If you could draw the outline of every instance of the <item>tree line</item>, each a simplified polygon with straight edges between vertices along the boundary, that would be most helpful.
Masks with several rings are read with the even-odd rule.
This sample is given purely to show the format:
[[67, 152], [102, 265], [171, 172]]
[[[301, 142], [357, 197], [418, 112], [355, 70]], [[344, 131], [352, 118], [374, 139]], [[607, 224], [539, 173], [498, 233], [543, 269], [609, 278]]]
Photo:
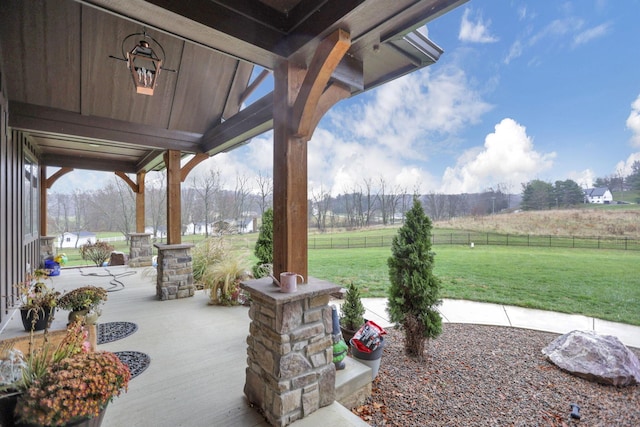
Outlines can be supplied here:
[[[182, 207], [183, 233], [218, 233], [239, 232], [272, 206], [273, 184], [271, 176], [262, 172], [252, 179], [238, 174], [232, 183], [225, 182], [219, 170], [211, 170], [205, 175], [192, 178], [183, 184], [181, 197]], [[359, 229], [376, 225], [391, 225], [403, 223], [416, 191], [392, 185], [383, 176], [376, 179], [366, 178], [335, 196], [322, 186], [310, 192], [308, 207], [309, 226], [320, 231], [335, 228]], [[457, 194], [427, 193], [418, 197], [426, 213], [434, 221], [447, 220], [455, 217], [488, 215], [519, 207], [527, 210], [561, 208], [584, 203], [583, 189], [573, 180], [557, 181], [552, 184], [538, 179], [522, 184], [522, 193], [514, 194], [508, 184], [500, 184], [479, 193]], [[135, 230], [135, 195], [125, 182], [114, 176], [103, 189], [91, 191], [75, 191], [71, 194], [52, 192], [48, 197], [48, 233], [59, 234], [69, 231], [117, 231], [126, 236]], [[166, 229], [166, 184], [164, 174], [156, 173], [145, 185], [146, 224], [156, 236]], [[633, 173], [621, 179], [624, 190], [640, 190], [640, 161], [633, 164]], [[596, 179], [595, 186], [610, 186], [619, 184], [613, 177]], [[187, 224], [209, 224], [200, 230], [188, 229]]]

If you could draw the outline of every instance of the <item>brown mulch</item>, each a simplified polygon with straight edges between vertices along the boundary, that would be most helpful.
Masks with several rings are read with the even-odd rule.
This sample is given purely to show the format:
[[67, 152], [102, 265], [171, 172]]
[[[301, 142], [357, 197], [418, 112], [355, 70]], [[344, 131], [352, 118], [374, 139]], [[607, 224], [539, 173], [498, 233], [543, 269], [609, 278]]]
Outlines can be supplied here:
[[[373, 426], [640, 426], [640, 385], [619, 388], [594, 383], [562, 371], [546, 360], [541, 350], [559, 335], [551, 333], [506, 327], [446, 323], [440, 337], [427, 343], [424, 363], [405, 357], [403, 344], [404, 336], [401, 331], [389, 329], [378, 376], [373, 384], [372, 396], [364, 405], [352, 411]], [[571, 402], [580, 405], [580, 420], [571, 419]], [[640, 349], [631, 348], [636, 355], [640, 357]]]

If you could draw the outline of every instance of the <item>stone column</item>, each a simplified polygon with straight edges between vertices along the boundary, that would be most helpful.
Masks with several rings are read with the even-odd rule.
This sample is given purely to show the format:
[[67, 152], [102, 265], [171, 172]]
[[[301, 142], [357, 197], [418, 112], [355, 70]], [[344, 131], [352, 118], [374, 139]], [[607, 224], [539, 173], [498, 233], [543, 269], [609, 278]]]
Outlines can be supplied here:
[[271, 425], [283, 427], [310, 414], [320, 408], [331, 404], [335, 399], [335, 367], [333, 363], [332, 312], [329, 303], [330, 294], [339, 290], [339, 286], [317, 279], [309, 278], [309, 283], [300, 285], [295, 293], [281, 293], [270, 277], [241, 283], [240, 287], [249, 293], [252, 301], [249, 313], [251, 321], [247, 352], [248, 356], [244, 392], [250, 402], [256, 405]]
[[157, 295], [158, 299], [163, 300], [191, 297], [195, 295], [195, 286], [193, 278], [192, 258], [190, 252], [194, 244], [176, 244], [172, 245], [164, 244], [157, 244], [153, 245], [158, 249], [157, 276]]
[[56, 253], [55, 242], [56, 236], [40, 236], [40, 259], [41, 265], [44, 265], [44, 260], [50, 257], [55, 257]]
[[153, 249], [151, 243], [151, 234], [145, 233], [129, 233], [130, 244], [130, 248], [128, 264], [129, 267], [142, 267], [151, 266], [152, 264]]

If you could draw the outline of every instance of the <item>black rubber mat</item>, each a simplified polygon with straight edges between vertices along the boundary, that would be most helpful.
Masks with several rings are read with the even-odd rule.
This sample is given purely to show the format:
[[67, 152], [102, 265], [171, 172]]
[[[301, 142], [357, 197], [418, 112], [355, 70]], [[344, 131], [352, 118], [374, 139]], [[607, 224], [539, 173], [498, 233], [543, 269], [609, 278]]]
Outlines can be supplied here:
[[135, 377], [142, 373], [148, 367], [150, 363], [150, 357], [146, 354], [141, 352], [133, 351], [117, 351], [114, 352], [123, 363], [128, 366], [131, 373], [131, 378]]
[[104, 344], [124, 338], [136, 332], [138, 328], [136, 324], [129, 322], [109, 322], [105, 323], [97, 323], [97, 344]]

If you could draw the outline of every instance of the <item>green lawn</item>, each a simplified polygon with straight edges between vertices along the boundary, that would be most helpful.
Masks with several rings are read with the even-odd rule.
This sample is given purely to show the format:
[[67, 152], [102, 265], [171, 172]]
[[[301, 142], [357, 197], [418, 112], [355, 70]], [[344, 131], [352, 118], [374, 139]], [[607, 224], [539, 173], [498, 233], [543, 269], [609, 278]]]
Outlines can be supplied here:
[[[471, 249], [465, 246], [436, 246], [435, 274], [442, 279], [443, 287], [443, 297], [507, 304], [591, 316], [608, 320], [640, 325], [640, 275], [638, 269], [640, 254], [636, 252], [547, 248], [531, 248], [484, 246]], [[344, 284], [352, 281], [361, 286], [363, 297], [385, 297], [389, 282], [386, 261], [390, 254], [390, 248], [369, 248], [371, 249], [313, 250], [309, 252], [309, 275]]]
[[[640, 325], [640, 251], [559, 248], [555, 247], [497, 246], [476, 245], [474, 250], [465, 245], [434, 245], [435, 257], [435, 273], [443, 282], [442, 297], [498, 303], [591, 316], [603, 319], [636, 325]], [[387, 259], [390, 255], [390, 247], [386, 246], [363, 249], [309, 249], [309, 275], [344, 285], [352, 281], [360, 286], [363, 297], [385, 297], [389, 285]], [[335, 237], [358, 239], [364, 237], [390, 239], [398, 231], [377, 229], [365, 232], [337, 233]], [[248, 253], [252, 252], [257, 234], [230, 236], [233, 246]], [[68, 250], [69, 265], [89, 265], [73, 250]], [[129, 252], [125, 242], [114, 242], [117, 251]], [[183, 242], [195, 243], [203, 238], [199, 236], [184, 236]], [[332, 235], [322, 234], [316, 238], [331, 239]]]

